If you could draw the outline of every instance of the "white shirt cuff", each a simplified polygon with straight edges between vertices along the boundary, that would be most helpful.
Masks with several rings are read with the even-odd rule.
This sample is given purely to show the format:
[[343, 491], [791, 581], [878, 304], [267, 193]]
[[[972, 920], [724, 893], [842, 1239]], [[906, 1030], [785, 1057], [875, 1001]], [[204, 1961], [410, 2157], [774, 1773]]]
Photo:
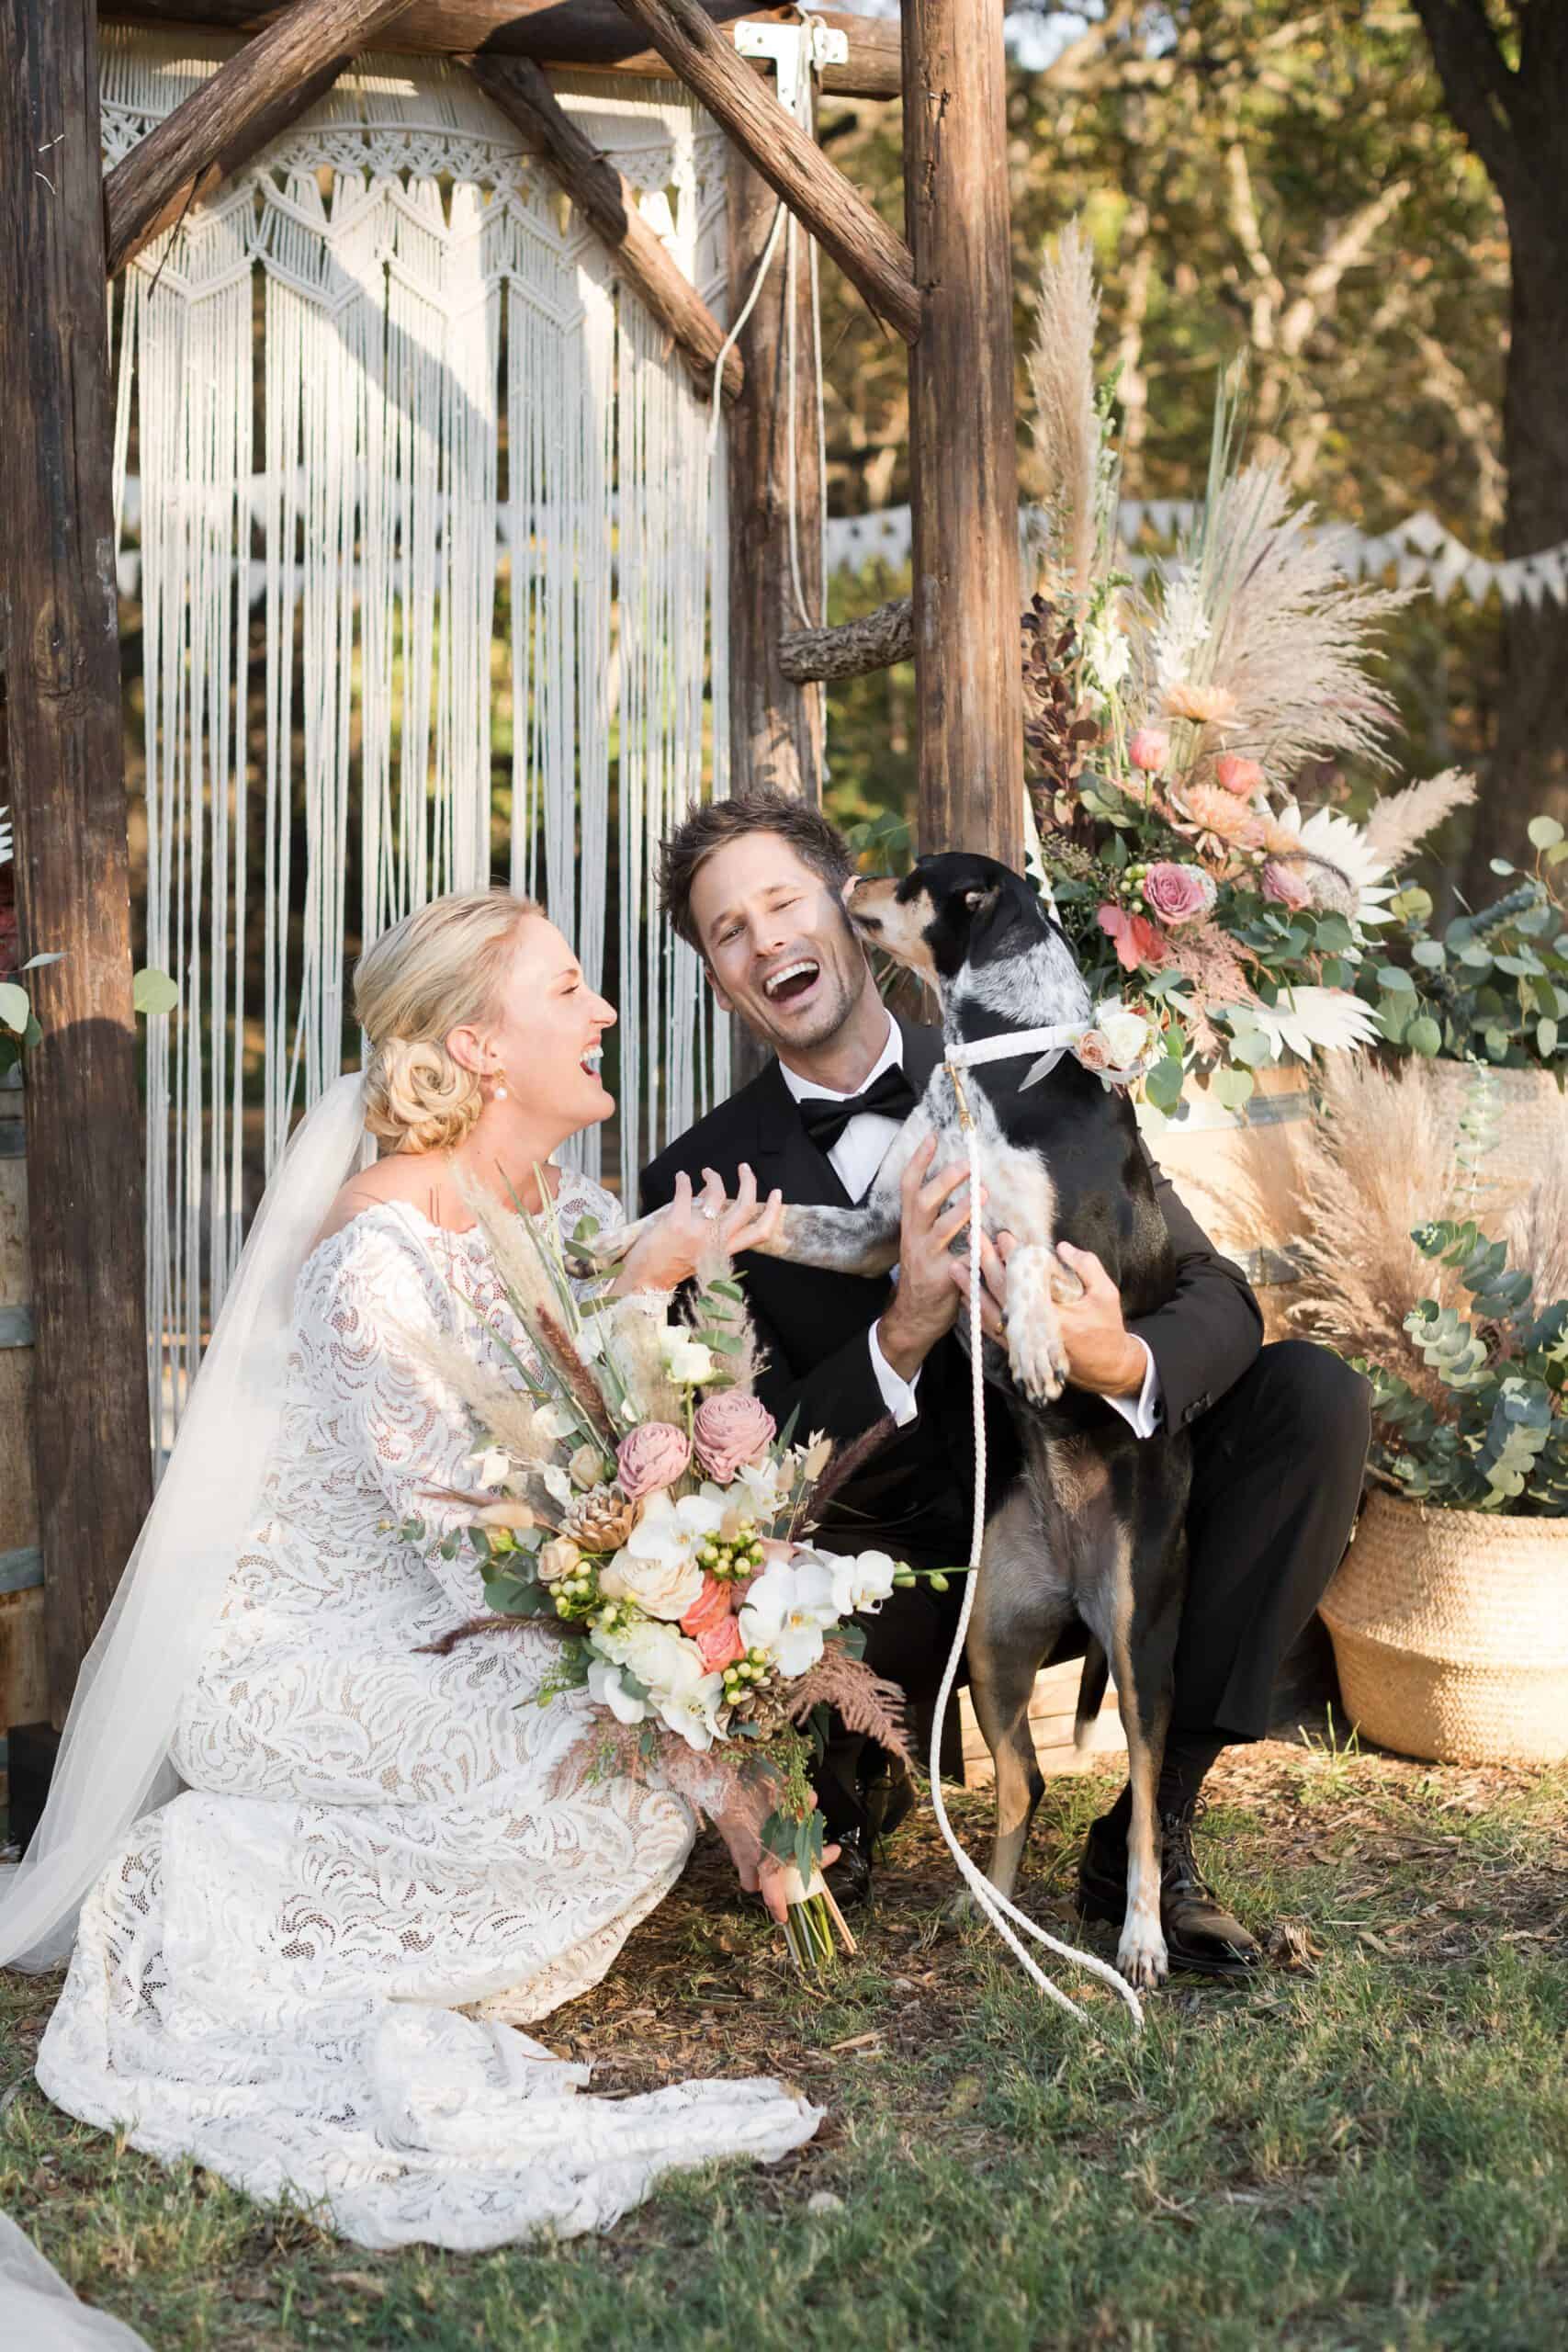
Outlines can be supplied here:
[[880, 1347], [877, 1327], [874, 1322], [868, 1333], [872, 1368], [887, 1411], [898, 1428], [906, 1427], [916, 1419], [919, 1409], [916, 1389], [919, 1374], [918, 1370], [912, 1379], [907, 1380], [888, 1363]]
[[1161, 1390], [1154, 1358], [1147, 1343], [1134, 1334], [1145, 1357], [1145, 1370], [1141, 1388], [1136, 1396], [1108, 1396], [1103, 1400], [1122, 1417], [1138, 1438], [1146, 1438], [1157, 1433], [1160, 1425]]

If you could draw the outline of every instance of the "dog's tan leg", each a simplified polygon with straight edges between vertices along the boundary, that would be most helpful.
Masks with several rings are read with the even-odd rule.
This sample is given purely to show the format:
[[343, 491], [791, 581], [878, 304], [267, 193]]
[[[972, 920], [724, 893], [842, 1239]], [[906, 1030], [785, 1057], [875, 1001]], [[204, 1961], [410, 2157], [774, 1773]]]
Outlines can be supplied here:
[[1066, 1586], [1053, 1570], [1035, 1506], [1021, 1482], [988, 1523], [967, 1648], [972, 1703], [996, 1767], [996, 1821], [987, 1876], [1003, 1895], [1011, 1894], [1032, 1819], [1043, 1788], [1033, 1748], [1028, 1709], [1037, 1670], [1072, 1610]]
[[1128, 1835], [1127, 1902], [1116, 1962], [1121, 1972], [1134, 1987], [1150, 1990], [1164, 1982], [1169, 1971], [1161, 1917], [1161, 1849], [1156, 1801], [1166, 1702], [1152, 1702], [1145, 1677], [1141, 1690], [1134, 1661], [1130, 1541], [1125, 1531], [1118, 1528], [1109, 1590], [1111, 1608], [1108, 1650], [1117, 1687], [1120, 1710], [1127, 1739], [1132, 1815]]

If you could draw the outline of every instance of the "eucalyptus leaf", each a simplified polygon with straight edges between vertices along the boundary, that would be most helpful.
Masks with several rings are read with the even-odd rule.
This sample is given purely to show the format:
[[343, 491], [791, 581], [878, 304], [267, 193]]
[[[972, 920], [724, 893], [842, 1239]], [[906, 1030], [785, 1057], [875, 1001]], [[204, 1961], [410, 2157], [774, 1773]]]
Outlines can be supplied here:
[[1542, 850], [1551, 850], [1564, 841], [1564, 828], [1559, 820], [1547, 815], [1537, 815], [1530, 820], [1527, 828], [1528, 836], [1534, 847]]
[[179, 1003], [180, 996], [178, 985], [166, 974], [152, 967], [145, 967], [135, 974], [132, 995], [134, 1011], [146, 1015], [157, 1016], [168, 1013]]

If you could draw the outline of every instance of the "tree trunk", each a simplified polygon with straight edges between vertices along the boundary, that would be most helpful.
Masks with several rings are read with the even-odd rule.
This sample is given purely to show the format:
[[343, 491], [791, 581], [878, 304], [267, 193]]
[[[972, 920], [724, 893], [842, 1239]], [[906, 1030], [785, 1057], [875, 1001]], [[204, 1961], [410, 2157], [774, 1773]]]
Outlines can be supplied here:
[[[1511, 333], [1505, 399], [1504, 440], [1508, 494], [1504, 536], [1505, 557], [1519, 558], [1568, 540], [1568, 209], [1549, 189], [1540, 206], [1510, 208], [1512, 262]], [[1568, 606], [1544, 593], [1537, 605], [1522, 599], [1504, 608], [1502, 694], [1489, 787], [1477, 810], [1464, 882], [1472, 904], [1496, 891], [1488, 861], [1496, 854], [1522, 861], [1530, 855], [1525, 830], [1532, 814], [1548, 813], [1568, 824]]]

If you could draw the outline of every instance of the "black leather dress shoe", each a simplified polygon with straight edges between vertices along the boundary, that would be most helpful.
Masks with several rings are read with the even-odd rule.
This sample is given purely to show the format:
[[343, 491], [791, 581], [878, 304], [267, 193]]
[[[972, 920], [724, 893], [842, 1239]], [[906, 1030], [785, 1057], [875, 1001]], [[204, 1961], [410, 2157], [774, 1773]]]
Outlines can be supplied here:
[[865, 1904], [870, 1894], [873, 1872], [870, 1833], [857, 1825], [841, 1831], [828, 1830], [825, 1842], [839, 1844], [840, 1855], [824, 1871], [825, 1882], [841, 1911]]
[[909, 1768], [895, 1760], [884, 1758], [877, 1772], [862, 1785], [861, 1792], [870, 1834], [874, 1843], [887, 1839], [912, 1812], [919, 1797]]
[[[1226, 1910], [1197, 1868], [1191, 1841], [1197, 1804], [1181, 1811], [1166, 1815], [1162, 1823], [1161, 1923], [1172, 1971], [1232, 1980], [1248, 1974], [1262, 1960], [1262, 1948], [1246, 1928]], [[1122, 1928], [1126, 1907], [1126, 1853], [1124, 1842], [1103, 1818], [1091, 1824], [1078, 1871], [1077, 1905], [1080, 1917]]]

